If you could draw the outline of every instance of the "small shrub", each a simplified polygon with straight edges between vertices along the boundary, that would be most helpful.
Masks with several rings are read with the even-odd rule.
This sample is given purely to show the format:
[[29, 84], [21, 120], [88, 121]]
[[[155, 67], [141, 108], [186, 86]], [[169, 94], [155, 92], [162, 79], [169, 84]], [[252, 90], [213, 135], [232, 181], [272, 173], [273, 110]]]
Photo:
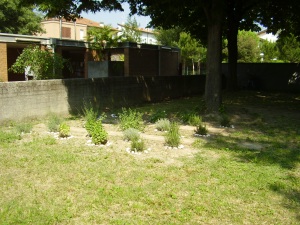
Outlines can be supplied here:
[[171, 123], [170, 128], [168, 132], [165, 137], [165, 141], [168, 146], [173, 147], [178, 147], [180, 143], [180, 139], [179, 128], [177, 123]]
[[219, 107], [219, 113], [224, 114], [227, 112], [226, 106], [224, 104], [220, 104], [222, 105]]
[[108, 140], [108, 134], [105, 130], [102, 124], [102, 121], [100, 120], [98, 120], [94, 122], [93, 127], [91, 134], [92, 138], [92, 142], [97, 145], [98, 144], [106, 144]]
[[230, 120], [229, 116], [225, 114], [221, 114], [220, 123], [221, 126], [226, 127], [230, 127]]
[[137, 129], [133, 128], [129, 128], [125, 130], [124, 133], [124, 139], [130, 141], [137, 139], [141, 138], [140, 137], [139, 131]]
[[30, 123], [19, 123], [21, 124], [17, 124], [15, 127], [15, 128], [18, 134], [19, 133], [30, 133], [32, 129], [33, 125]]
[[123, 131], [129, 128], [134, 128], [138, 130], [143, 130], [144, 126], [143, 127], [142, 113], [138, 112], [135, 110], [123, 108], [121, 113], [119, 113], [119, 117], [120, 127]]
[[181, 120], [184, 124], [188, 124], [192, 126], [195, 126], [202, 122], [202, 117], [198, 115], [194, 112], [186, 112], [180, 116]]
[[202, 123], [202, 117], [198, 115], [194, 114], [191, 114], [188, 120], [188, 124], [192, 126], [196, 126]]
[[85, 127], [87, 131], [89, 136], [93, 135], [92, 134], [93, 128], [98, 116], [98, 114], [97, 110], [93, 109], [95, 108], [90, 105], [92, 104], [86, 105], [88, 104], [84, 104], [83, 112], [85, 119]]
[[158, 110], [156, 111], [151, 115], [149, 120], [150, 120], [151, 123], [155, 123], [159, 120], [167, 117], [167, 113], [163, 110]]
[[201, 122], [200, 124], [196, 126], [195, 133], [199, 135], [207, 135], [208, 131], [205, 124], [204, 126]]
[[60, 117], [54, 114], [51, 114], [49, 118], [47, 126], [48, 126], [48, 130], [51, 132], [59, 132], [59, 125], [61, 124], [62, 120]]
[[155, 124], [156, 129], [160, 131], [168, 131], [170, 128], [170, 121], [168, 119], [164, 118], [165, 119], [159, 119]]
[[70, 126], [66, 123], [64, 122], [60, 124], [59, 129], [59, 136], [64, 138], [65, 137], [69, 137], [70, 135]]
[[131, 142], [131, 150], [136, 151], [143, 151], [145, 148], [145, 144], [143, 140], [139, 138], [135, 138], [137, 139], [133, 139]]

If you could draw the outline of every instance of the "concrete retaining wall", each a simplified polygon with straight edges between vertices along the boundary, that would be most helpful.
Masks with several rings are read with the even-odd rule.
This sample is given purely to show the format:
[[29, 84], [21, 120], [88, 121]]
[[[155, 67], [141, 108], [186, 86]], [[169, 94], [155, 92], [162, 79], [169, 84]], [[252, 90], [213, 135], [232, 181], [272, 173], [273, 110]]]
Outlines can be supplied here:
[[171, 99], [201, 94], [204, 92], [205, 80], [205, 76], [162, 76], [160, 77], [115, 77], [88, 79], [47, 80], [39, 81], [0, 83], [0, 122], [4, 122], [10, 120], [20, 120], [28, 118], [36, 118], [45, 116], [51, 112], [59, 114], [68, 114], [71, 112], [75, 113], [81, 110], [84, 102], [92, 102], [101, 108], [126, 107], [146, 102], [159, 101], [170, 98]]

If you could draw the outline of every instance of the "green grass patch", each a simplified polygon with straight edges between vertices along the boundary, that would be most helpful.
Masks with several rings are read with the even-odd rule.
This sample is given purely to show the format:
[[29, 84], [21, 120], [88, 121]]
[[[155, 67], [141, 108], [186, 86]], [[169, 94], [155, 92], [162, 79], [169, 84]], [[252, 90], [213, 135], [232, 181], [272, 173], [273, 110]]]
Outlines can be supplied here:
[[[292, 94], [286, 95], [251, 92], [242, 92], [238, 94], [224, 96], [226, 112], [230, 115], [235, 128], [219, 128], [219, 119], [202, 114], [209, 129], [221, 129], [222, 133], [214, 133], [208, 138], [194, 138], [194, 143], [180, 150], [155, 149], [155, 154], [132, 155], [123, 150], [116, 144], [108, 148], [93, 147], [79, 144], [73, 139], [60, 141], [50, 136], [35, 135], [34, 137], [20, 140], [20, 135], [16, 134], [13, 127], [0, 127], [0, 194], [0, 224], [300, 224], [300, 129], [300, 120], [299, 115], [300, 101]], [[136, 110], [148, 114], [150, 108], [165, 110], [171, 119], [176, 120], [187, 110], [193, 111], [195, 106], [201, 102], [201, 98], [190, 98], [142, 106]], [[193, 149], [194, 153], [181, 157], [180, 153]], [[256, 123], [252, 122], [259, 117], [264, 119]]]

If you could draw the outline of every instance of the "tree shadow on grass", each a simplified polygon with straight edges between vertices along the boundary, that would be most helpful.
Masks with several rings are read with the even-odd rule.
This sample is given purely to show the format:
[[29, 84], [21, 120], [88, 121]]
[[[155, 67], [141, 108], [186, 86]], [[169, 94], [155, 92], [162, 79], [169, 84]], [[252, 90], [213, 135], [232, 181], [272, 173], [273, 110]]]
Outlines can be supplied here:
[[[300, 221], [300, 210], [299, 212], [300, 206], [300, 191], [295, 189], [296, 188], [292, 188], [288, 187], [291, 185], [285, 185], [281, 183], [277, 183], [270, 185], [270, 187], [269, 188], [273, 191], [279, 194], [284, 197], [284, 199], [282, 205], [286, 208], [295, 212], [296, 216], [296, 219]], [[294, 183], [297, 178], [293, 176], [290, 176], [287, 182], [290, 183]]]
[[286, 143], [279, 141], [276, 137], [274, 140], [270, 141], [255, 142], [247, 139], [239, 138], [218, 135], [210, 138], [204, 147], [217, 149], [234, 152], [236, 157], [242, 161], [247, 162], [251, 162], [263, 164], [276, 164], [286, 169], [291, 169], [295, 168], [300, 161], [300, 149], [295, 146], [290, 146]]
[[[262, 165], [278, 165], [288, 173], [292, 173], [299, 166], [300, 160], [300, 147], [295, 144], [291, 144], [286, 141], [279, 140], [278, 138], [269, 139], [269, 141], [262, 141], [258, 143], [249, 141], [249, 139], [245, 138], [230, 137], [219, 135], [215, 135], [210, 138], [204, 146], [208, 148], [217, 149], [220, 151], [232, 152], [238, 161], [248, 163], [256, 163]], [[283, 197], [282, 205], [289, 210], [294, 212], [296, 216], [296, 219], [300, 221], [300, 214], [299, 210], [300, 206], [300, 191], [299, 186], [300, 182], [300, 178], [289, 174], [282, 182], [279, 181], [269, 186], [270, 190], [277, 193]]]

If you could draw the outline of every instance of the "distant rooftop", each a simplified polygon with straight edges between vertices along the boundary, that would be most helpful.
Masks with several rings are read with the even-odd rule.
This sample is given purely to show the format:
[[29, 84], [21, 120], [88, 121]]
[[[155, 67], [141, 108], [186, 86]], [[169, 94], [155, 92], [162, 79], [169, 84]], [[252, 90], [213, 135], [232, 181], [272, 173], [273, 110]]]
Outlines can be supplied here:
[[[81, 24], [86, 25], [90, 27], [100, 27], [100, 23], [98, 22], [93, 21], [85, 18], [77, 18], [76, 21], [77, 24]], [[52, 18], [48, 18], [43, 21], [59, 21], [60, 19], [56, 17]], [[67, 20], [63, 18], [62, 21], [65, 22], [74, 22], [72, 21], [67, 21]]]

